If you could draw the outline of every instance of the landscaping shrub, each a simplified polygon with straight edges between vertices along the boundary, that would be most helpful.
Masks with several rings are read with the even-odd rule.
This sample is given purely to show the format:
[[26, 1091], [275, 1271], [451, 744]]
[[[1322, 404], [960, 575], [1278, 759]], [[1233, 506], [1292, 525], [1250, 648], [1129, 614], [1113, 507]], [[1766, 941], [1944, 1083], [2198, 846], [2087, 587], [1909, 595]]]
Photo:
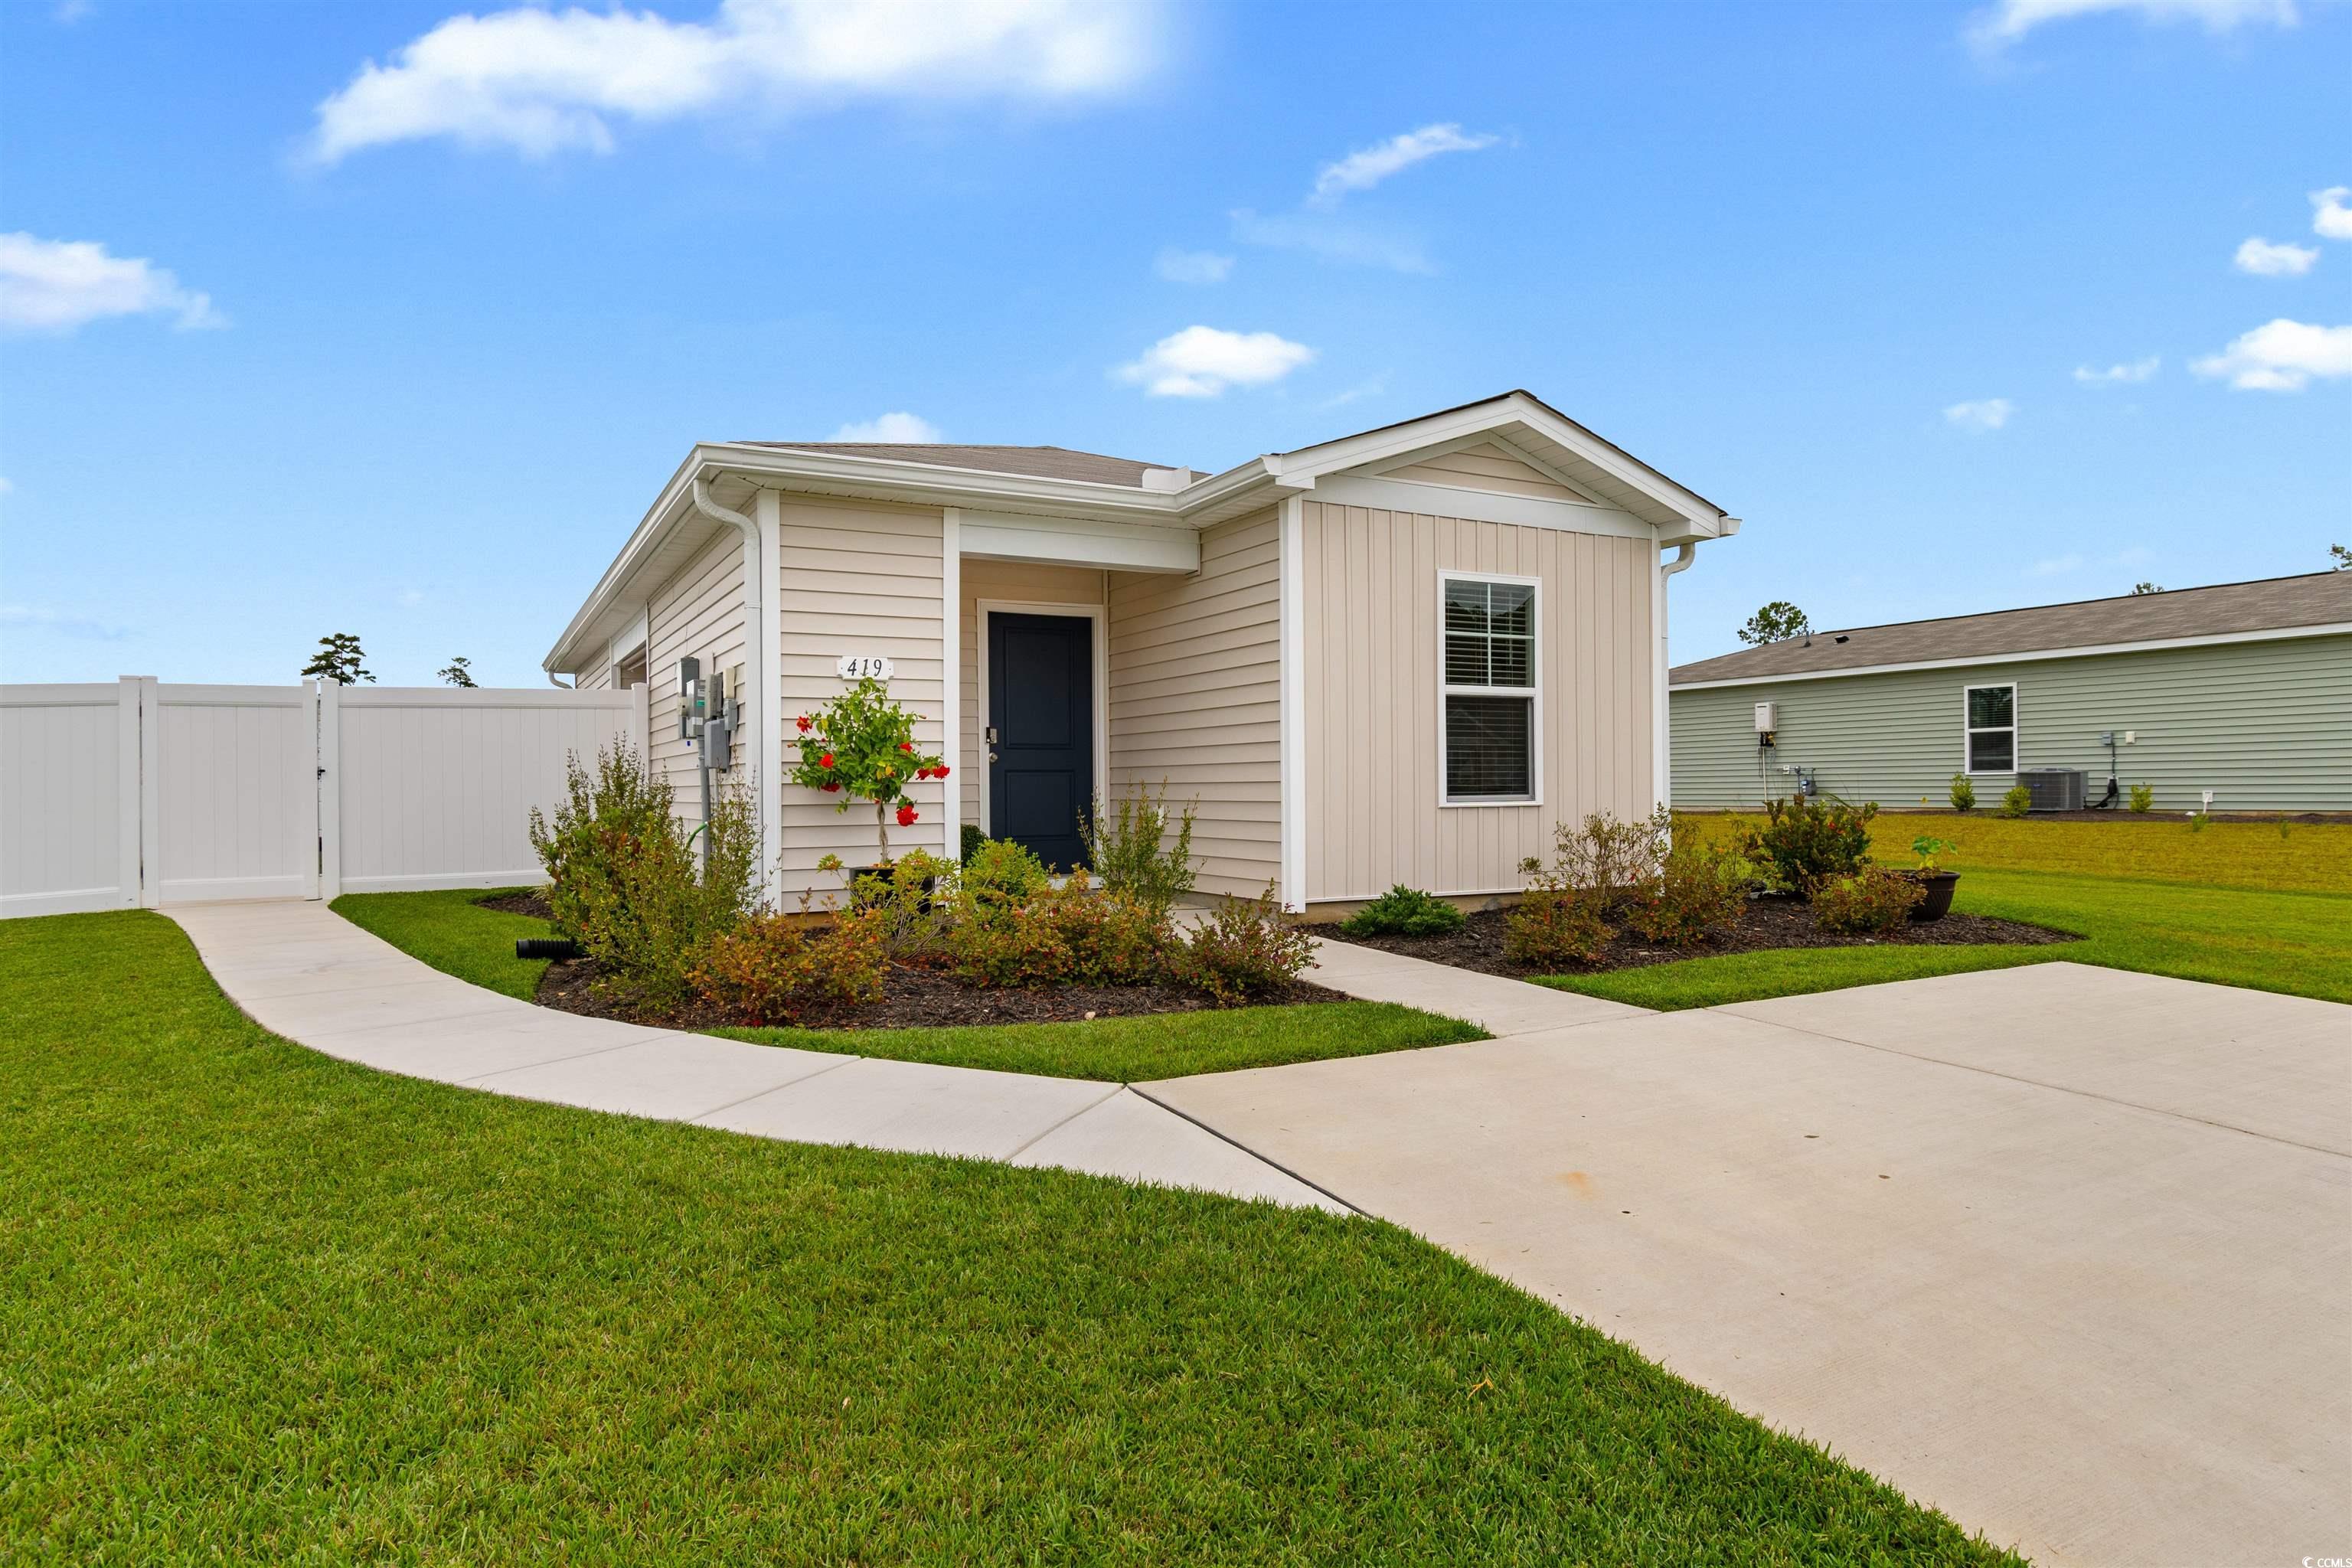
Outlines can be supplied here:
[[1635, 898], [1627, 914], [1628, 924], [1649, 939], [1683, 947], [1700, 942], [1710, 930], [1734, 922], [1745, 908], [1748, 890], [1757, 877], [1753, 864], [1730, 847], [1707, 843], [1694, 831], [1677, 835], [1655, 884]]
[[1904, 924], [1911, 910], [1926, 899], [1926, 889], [1912, 878], [1879, 866], [1864, 866], [1849, 875], [1827, 880], [1814, 889], [1811, 901], [1817, 921], [1827, 930], [1849, 934], [1889, 932]]
[[[944, 952], [956, 922], [958, 867], [922, 850], [914, 850], [898, 857], [883, 874], [870, 873], [856, 879], [853, 900], [859, 909], [872, 911], [880, 921], [887, 950], [893, 958], [921, 960]], [[826, 857], [834, 865], [821, 868], [838, 869], [837, 858]]]
[[703, 998], [747, 1026], [794, 1024], [812, 1008], [870, 1004], [881, 1000], [887, 959], [887, 916], [877, 908], [840, 912], [829, 927], [814, 927], [802, 918], [764, 912], [714, 938], [692, 976]]
[[1313, 941], [1280, 906], [1270, 879], [1264, 893], [1254, 899], [1227, 898], [1170, 956], [1175, 977], [1210, 995], [1222, 1005], [1235, 1005], [1263, 994], [1295, 978], [1313, 963]]
[[1506, 918], [1504, 943], [1505, 955], [1515, 963], [1552, 971], [1571, 963], [1597, 963], [1611, 934], [1594, 894], [1572, 889], [1539, 887], [1530, 890]]
[[948, 933], [944, 944], [960, 977], [982, 986], [1116, 985], [1151, 984], [1164, 976], [1177, 940], [1164, 912], [1127, 895], [1096, 889], [1085, 871], [1077, 871], [1057, 888], [1042, 882], [1023, 900], [1000, 901], [980, 913], [968, 900], [961, 907], [964, 915]]
[[1080, 819], [1079, 827], [1093, 874], [1105, 889], [1163, 912], [1193, 889], [1196, 875], [1191, 847], [1198, 803], [1188, 803], [1178, 815], [1173, 842], [1168, 841], [1170, 820], [1164, 783], [1158, 796], [1141, 785], [1107, 809], [1100, 801]]
[[1770, 881], [1781, 889], [1807, 896], [1819, 882], [1853, 874], [1868, 860], [1869, 826], [1879, 811], [1874, 801], [1857, 807], [1837, 797], [1796, 796], [1767, 803], [1767, 822], [1746, 836], [1740, 849], [1752, 861], [1761, 862]]
[[1454, 904], [1400, 883], [1340, 922], [1339, 930], [1352, 936], [1398, 935], [1424, 936], [1445, 934], [1460, 929], [1465, 917]]
[[969, 864], [982, 846], [988, 842], [987, 835], [975, 824], [967, 823], [961, 825], [960, 831], [960, 864]]
[[1973, 811], [1976, 805], [1976, 796], [1972, 779], [1964, 773], [1956, 773], [1952, 777], [1949, 789], [1949, 802], [1955, 811], [1964, 814]]
[[1050, 884], [1049, 873], [1042, 862], [1025, 847], [1013, 840], [985, 840], [967, 859], [959, 879], [960, 913], [964, 920], [985, 919], [1003, 909], [1017, 906]]
[[1533, 888], [1556, 891], [1575, 890], [1590, 895], [1599, 911], [1608, 911], [1651, 888], [1656, 881], [1671, 843], [1671, 816], [1663, 804], [1646, 819], [1622, 823], [1606, 812], [1588, 814], [1580, 825], [1557, 825], [1553, 852], [1549, 863], [1534, 857], [1525, 858], [1518, 868]]
[[698, 836], [702, 865], [687, 828], [673, 816], [669, 782], [646, 771], [634, 750], [622, 741], [599, 751], [593, 775], [574, 755], [567, 759], [567, 797], [550, 820], [534, 807], [530, 814], [530, 838], [551, 883], [547, 895], [555, 929], [577, 941], [597, 967], [596, 991], [603, 999], [640, 1011], [667, 1012], [692, 996], [691, 970], [711, 941], [740, 921], [756, 905], [757, 831], [748, 798], [740, 787], [724, 791], [713, 803], [710, 820]]
[[2145, 814], [2152, 809], [2154, 795], [2152, 784], [2140, 783], [2128, 787], [2128, 810], [2134, 813]]
[[969, 984], [987, 987], [1036, 987], [1062, 983], [1069, 973], [1072, 957], [1045, 900], [1049, 893], [1033, 900], [995, 906], [983, 917], [969, 914], [956, 924], [949, 942], [955, 973]]
[[2004, 793], [1999, 812], [2001, 816], [2014, 819], [2027, 817], [2031, 809], [2031, 792], [2027, 785], [2017, 784]]

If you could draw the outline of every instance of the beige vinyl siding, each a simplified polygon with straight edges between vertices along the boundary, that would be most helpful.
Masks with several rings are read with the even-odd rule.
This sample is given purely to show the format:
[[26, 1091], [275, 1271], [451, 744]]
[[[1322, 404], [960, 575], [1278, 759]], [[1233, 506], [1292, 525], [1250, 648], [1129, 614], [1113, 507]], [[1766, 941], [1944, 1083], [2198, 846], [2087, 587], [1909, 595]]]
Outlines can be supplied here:
[[[700, 795], [696, 747], [679, 735], [677, 661], [686, 656], [699, 658], [706, 677], [715, 668], [728, 671], [731, 686], [735, 666], [747, 666], [740, 537], [731, 528], [715, 533], [709, 544], [651, 596], [648, 605], [648, 753], [652, 765], [669, 778], [679, 815], [691, 821], [700, 820]], [[757, 756], [756, 716], [747, 711], [734, 749], [739, 766], [730, 772], [749, 786], [750, 760]]]
[[1194, 844], [1202, 892], [1255, 895], [1280, 868], [1280, 623], [1277, 517], [1270, 511], [1203, 531], [1201, 572], [1189, 577], [1114, 573], [1109, 581], [1109, 769], [1113, 789], [1166, 784], [1171, 801], [1198, 801]]
[[959, 764], [961, 820], [989, 829], [982, 806], [982, 784], [987, 765], [980, 691], [979, 604], [981, 600], [1095, 606], [1104, 604], [1106, 574], [1097, 569], [1004, 562], [965, 557], [961, 563], [960, 693], [961, 714]]
[[593, 668], [580, 672], [574, 679], [573, 685], [576, 689], [609, 689], [614, 685], [613, 665], [608, 661], [600, 661]]
[[1587, 498], [1490, 443], [1424, 459], [1403, 468], [1389, 470], [1381, 477], [1499, 493], [1580, 501]]
[[[896, 508], [847, 501], [816, 502], [787, 498], [782, 507], [780, 558], [776, 576], [781, 625], [779, 675], [786, 720], [785, 766], [798, 762], [792, 720], [844, 690], [835, 664], [844, 653], [877, 654], [894, 661], [891, 695], [916, 714], [916, 743], [935, 751], [943, 741], [943, 515], [940, 510]], [[828, 852], [853, 865], [870, 863], [878, 850], [871, 805], [853, 805], [845, 815], [834, 810], [834, 797], [788, 782], [782, 784], [782, 887], [788, 897], [805, 888], [837, 892], [840, 881], [815, 869]], [[892, 848], [942, 849], [942, 783], [923, 782], [908, 790], [921, 817], [912, 828], [889, 827]]]
[[[2193, 811], [2210, 787], [2217, 810], [2352, 810], [2352, 637], [2336, 636], [1680, 690], [1671, 694], [1674, 801], [1688, 807], [1755, 806], [1763, 797], [1790, 793], [1782, 764], [1813, 767], [1821, 790], [1894, 807], [1948, 805], [1950, 776], [1963, 766], [1962, 693], [1968, 686], [2015, 684], [2019, 766], [2084, 768], [2093, 802], [2104, 794], [2109, 763], [2100, 732], [2134, 731], [2136, 743], [2116, 749], [2120, 784], [2151, 784], [2158, 811]], [[1779, 703], [1779, 745], [1759, 763], [1753, 728], [1754, 703]], [[1979, 807], [1994, 806], [2014, 777], [1982, 773], [1974, 778]]]
[[[1311, 502], [1303, 503], [1307, 897], [1312, 901], [1371, 898], [1397, 882], [1445, 895], [1510, 891], [1522, 886], [1517, 861], [1549, 846], [1554, 825], [1601, 810], [1630, 820], [1652, 807], [1650, 580], [1656, 552], [1647, 541]], [[1493, 573], [1538, 580], [1538, 803], [1528, 805], [1440, 805], [1439, 573]]]

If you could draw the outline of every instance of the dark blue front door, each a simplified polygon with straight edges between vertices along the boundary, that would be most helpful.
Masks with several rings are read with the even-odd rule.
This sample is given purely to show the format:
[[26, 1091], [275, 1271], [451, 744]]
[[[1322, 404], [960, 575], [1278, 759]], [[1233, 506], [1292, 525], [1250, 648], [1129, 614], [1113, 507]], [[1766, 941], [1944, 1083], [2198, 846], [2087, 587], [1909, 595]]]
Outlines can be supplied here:
[[1050, 865], [1067, 869], [1084, 862], [1084, 847], [1077, 829], [1080, 813], [1090, 808], [1094, 792], [1093, 622], [1090, 617], [997, 613], [989, 617], [990, 752], [991, 837], [1019, 841]]

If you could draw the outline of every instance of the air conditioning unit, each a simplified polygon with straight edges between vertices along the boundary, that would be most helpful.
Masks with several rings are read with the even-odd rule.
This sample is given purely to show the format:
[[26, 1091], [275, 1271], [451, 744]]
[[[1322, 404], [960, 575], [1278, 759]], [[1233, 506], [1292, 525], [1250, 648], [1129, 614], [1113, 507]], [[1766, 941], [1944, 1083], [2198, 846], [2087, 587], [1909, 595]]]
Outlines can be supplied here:
[[2028, 788], [2032, 811], [2079, 811], [2086, 808], [2087, 770], [2058, 768], [2020, 769], [2016, 777]]

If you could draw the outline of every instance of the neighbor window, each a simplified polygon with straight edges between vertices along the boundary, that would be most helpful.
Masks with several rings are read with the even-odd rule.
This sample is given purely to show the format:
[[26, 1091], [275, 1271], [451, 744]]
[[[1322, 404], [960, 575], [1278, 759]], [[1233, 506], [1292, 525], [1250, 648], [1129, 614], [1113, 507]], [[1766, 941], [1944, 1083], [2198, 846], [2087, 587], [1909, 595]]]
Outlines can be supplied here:
[[1537, 682], [1536, 585], [1532, 581], [1441, 576], [1442, 640], [1442, 789], [1446, 803], [1525, 802], [1534, 800]]
[[1968, 687], [1965, 693], [1966, 731], [1965, 771], [1970, 773], [2005, 773], [2016, 771], [2016, 689], [2014, 685]]

